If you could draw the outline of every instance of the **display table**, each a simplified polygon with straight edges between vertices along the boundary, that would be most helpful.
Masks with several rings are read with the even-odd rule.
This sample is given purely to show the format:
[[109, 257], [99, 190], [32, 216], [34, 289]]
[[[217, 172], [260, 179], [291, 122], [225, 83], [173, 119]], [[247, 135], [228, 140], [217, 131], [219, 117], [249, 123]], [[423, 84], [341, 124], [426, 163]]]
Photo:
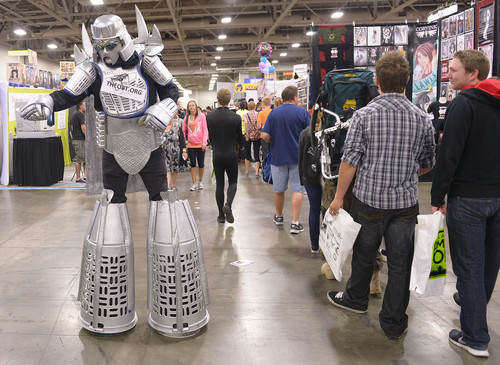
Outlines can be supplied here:
[[63, 149], [61, 137], [40, 138], [18, 138], [13, 140], [13, 180], [14, 184], [29, 186], [46, 186], [51, 185], [63, 179], [64, 171], [64, 162]]

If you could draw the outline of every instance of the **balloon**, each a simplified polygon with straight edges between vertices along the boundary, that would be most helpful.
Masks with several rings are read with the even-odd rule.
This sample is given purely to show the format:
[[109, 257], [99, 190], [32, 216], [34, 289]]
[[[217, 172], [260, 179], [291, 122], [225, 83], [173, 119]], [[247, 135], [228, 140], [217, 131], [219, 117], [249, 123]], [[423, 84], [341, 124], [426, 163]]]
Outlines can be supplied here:
[[265, 69], [261, 71], [263, 72], [261, 73], [267, 74], [265, 75], [269, 74], [269, 69]]
[[269, 72], [272, 73], [275, 71], [275, 67], [273, 66], [272, 65], [269, 69]]
[[260, 60], [260, 61], [265, 63], [267, 60], [268, 59], [264, 56], [262, 56]]
[[259, 65], [260, 68], [265, 68], [266, 64], [265, 62], [260, 62]]

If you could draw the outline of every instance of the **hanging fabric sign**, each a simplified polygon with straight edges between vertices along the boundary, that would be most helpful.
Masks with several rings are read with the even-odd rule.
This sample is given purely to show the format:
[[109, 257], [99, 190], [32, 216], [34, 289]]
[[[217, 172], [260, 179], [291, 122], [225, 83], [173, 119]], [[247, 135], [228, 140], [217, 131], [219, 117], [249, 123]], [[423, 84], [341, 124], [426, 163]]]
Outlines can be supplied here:
[[412, 44], [413, 77], [412, 94], [412, 101], [425, 111], [430, 103], [436, 100], [437, 78], [438, 72], [437, 68], [438, 62], [438, 24], [429, 25], [416, 27], [411, 44]]

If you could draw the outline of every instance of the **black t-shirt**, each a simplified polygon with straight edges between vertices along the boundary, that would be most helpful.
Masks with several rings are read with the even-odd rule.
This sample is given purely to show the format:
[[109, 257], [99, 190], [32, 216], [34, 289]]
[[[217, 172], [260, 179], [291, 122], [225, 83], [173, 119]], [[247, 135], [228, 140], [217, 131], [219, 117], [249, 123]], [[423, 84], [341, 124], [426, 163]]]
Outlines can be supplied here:
[[436, 130], [436, 132], [443, 129], [444, 127], [444, 123], [446, 110], [449, 104], [448, 100], [446, 103], [441, 103], [437, 101], [430, 103], [427, 112], [430, 113], [432, 112], [434, 117], [433, 120], [433, 124]]
[[82, 130], [81, 125], [85, 124], [85, 121], [84, 114], [77, 110], [72, 115], [70, 119], [70, 122], [72, 137], [73, 140], [85, 140], [85, 135]]
[[236, 143], [243, 149], [244, 141], [241, 128], [241, 119], [239, 115], [230, 111], [227, 107], [219, 107], [208, 115], [206, 119], [210, 142], [213, 148], [214, 158], [225, 158], [236, 157]]

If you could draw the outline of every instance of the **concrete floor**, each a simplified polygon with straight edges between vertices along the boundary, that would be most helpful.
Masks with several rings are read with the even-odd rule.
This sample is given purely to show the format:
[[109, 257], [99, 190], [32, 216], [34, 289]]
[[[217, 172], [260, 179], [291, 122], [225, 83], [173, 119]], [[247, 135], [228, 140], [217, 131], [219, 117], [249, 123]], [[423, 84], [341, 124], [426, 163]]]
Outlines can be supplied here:
[[[326, 297], [327, 290], [343, 290], [350, 275], [350, 264], [344, 266], [344, 282], [328, 281], [320, 272], [323, 259], [310, 253], [307, 224], [308, 202], [305, 196], [300, 220], [307, 230], [299, 235], [289, 234], [290, 212], [289, 192], [285, 208], [285, 226], [279, 229], [271, 222], [274, 211], [272, 187], [260, 180], [243, 176], [244, 169], [241, 165], [238, 191], [233, 208], [236, 221], [233, 225], [216, 223], [215, 186], [206, 178], [204, 191], [189, 192], [190, 178], [188, 173], [180, 174], [178, 183], [179, 199], [189, 199], [203, 240], [212, 305], [208, 307], [211, 318], [207, 327], [194, 338], [179, 340], [168, 339], [153, 331], [147, 323], [146, 292], [146, 257], [145, 246], [149, 204], [146, 193], [129, 194], [129, 210], [135, 246], [136, 307], [139, 318], [137, 326], [126, 334], [112, 337], [98, 337], [87, 332], [78, 325], [79, 304], [76, 300], [83, 238], [97, 196], [86, 196], [84, 190], [73, 189], [77, 184], [69, 181], [74, 171], [68, 166], [64, 181], [54, 185], [61, 190], [0, 190], [0, 365], [145, 364], [427, 364], [500, 364], [500, 296], [498, 284], [488, 308], [488, 315], [491, 339], [489, 360], [480, 360], [449, 344], [447, 336], [450, 329], [459, 326], [459, 309], [452, 300], [455, 284], [450, 263], [444, 296], [421, 299], [412, 298], [408, 310], [410, 319], [408, 333], [400, 341], [385, 340], [378, 323], [382, 296], [371, 296], [368, 314], [356, 314], [338, 309], [329, 303]], [[420, 183], [421, 213], [429, 213], [429, 183]], [[254, 260], [253, 264], [239, 268], [229, 264], [238, 259]], [[381, 275], [383, 289], [387, 278], [387, 272], [385, 267]]]

